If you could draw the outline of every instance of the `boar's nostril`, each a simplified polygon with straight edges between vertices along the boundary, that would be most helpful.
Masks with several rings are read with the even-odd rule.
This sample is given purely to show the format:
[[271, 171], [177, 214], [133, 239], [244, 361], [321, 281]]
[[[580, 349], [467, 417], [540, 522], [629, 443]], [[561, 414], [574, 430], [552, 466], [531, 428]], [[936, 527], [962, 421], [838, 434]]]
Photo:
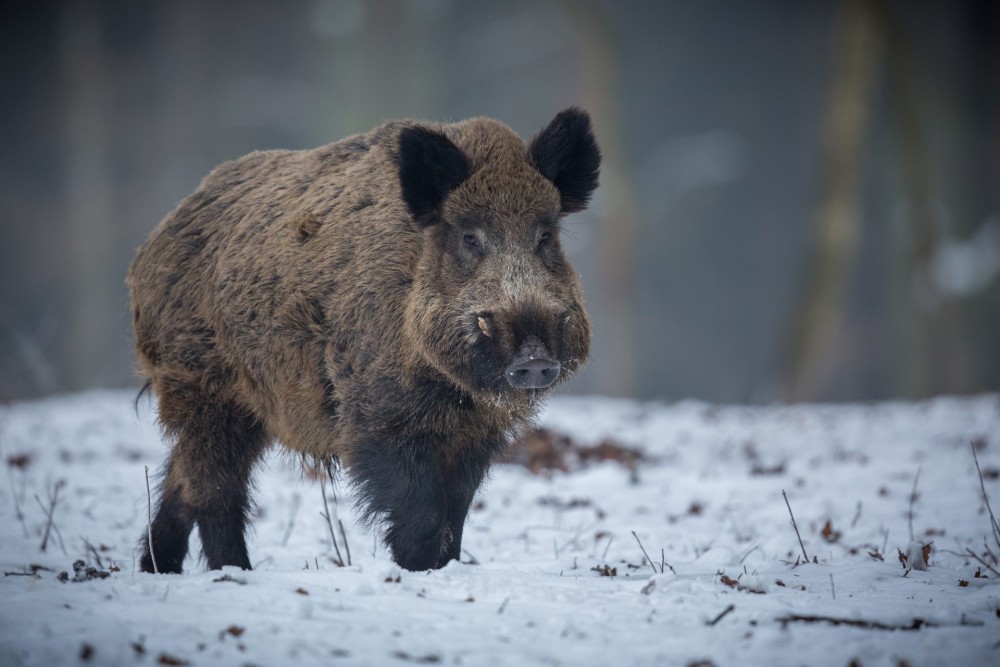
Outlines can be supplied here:
[[548, 387], [558, 378], [561, 369], [560, 362], [544, 358], [532, 358], [523, 361], [517, 362], [508, 367], [505, 374], [508, 383], [513, 387], [521, 389], [538, 389]]

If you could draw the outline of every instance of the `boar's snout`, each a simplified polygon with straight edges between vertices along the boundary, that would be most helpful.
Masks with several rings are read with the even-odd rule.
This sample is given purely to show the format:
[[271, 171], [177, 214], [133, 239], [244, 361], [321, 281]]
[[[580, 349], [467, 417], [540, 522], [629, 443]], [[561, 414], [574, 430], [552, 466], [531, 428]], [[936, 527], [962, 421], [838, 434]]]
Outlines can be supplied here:
[[550, 386], [559, 376], [561, 369], [560, 363], [552, 358], [548, 351], [542, 343], [536, 339], [530, 339], [523, 344], [514, 358], [512, 364], [505, 370], [505, 378], [512, 387], [519, 389], [540, 389]]

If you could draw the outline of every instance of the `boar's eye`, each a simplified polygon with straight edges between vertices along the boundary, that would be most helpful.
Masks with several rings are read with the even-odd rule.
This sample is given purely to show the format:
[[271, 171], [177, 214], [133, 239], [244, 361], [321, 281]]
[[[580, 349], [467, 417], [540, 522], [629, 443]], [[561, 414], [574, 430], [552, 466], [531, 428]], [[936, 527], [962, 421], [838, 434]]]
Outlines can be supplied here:
[[479, 238], [475, 234], [467, 233], [463, 237], [463, 243], [466, 248], [480, 255], [484, 254], [484, 248]]
[[540, 236], [538, 241], [538, 245], [540, 248], [546, 245], [550, 241], [551, 237], [551, 233], [545, 230]]

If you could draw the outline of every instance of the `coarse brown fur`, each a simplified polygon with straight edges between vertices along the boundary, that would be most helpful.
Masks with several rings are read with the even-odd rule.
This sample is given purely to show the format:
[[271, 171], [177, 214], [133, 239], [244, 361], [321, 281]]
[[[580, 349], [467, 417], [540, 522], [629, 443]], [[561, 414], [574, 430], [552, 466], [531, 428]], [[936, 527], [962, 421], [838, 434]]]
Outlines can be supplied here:
[[[560, 381], [576, 370], [589, 355], [590, 326], [577, 276], [559, 248], [558, 223], [562, 217], [585, 206], [596, 184], [599, 156], [585, 112], [569, 108], [528, 144], [498, 121], [482, 117], [448, 125], [401, 120], [314, 150], [256, 152], [218, 167], [155, 230], [140, 250], [128, 273], [138, 362], [159, 401], [159, 419], [172, 444], [152, 533], [159, 571], [180, 572], [190, 532], [197, 524], [209, 567], [250, 566], [244, 541], [250, 474], [266, 447], [275, 440], [318, 461], [341, 462], [355, 486], [367, 517], [386, 523], [386, 539], [397, 562], [410, 569], [438, 568], [459, 555], [465, 514], [494, 454], [536, 413], [544, 388], [517, 388], [508, 376], [520, 359], [548, 358]], [[153, 571], [148, 544], [144, 540], [143, 570]]]

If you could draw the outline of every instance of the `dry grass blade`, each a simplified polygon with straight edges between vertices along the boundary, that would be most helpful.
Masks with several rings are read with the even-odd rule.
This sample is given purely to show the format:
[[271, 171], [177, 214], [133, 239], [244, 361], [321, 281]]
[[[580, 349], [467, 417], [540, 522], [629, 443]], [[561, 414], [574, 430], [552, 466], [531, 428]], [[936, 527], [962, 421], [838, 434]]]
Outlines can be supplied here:
[[1000, 549], [1000, 528], [991, 507], [985, 487], [982, 471], [980, 467], [974, 442], [970, 444], [980, 482], [982, 495], [990, 518], [991, 530], [998, 549]]
[[915, 476], [910, 496], [907, 516], [908, 516], [909, 539], [911, 543], [914, 541], [913, 520], [914, 514], [914, 504], [918, 496], [917, 493], [917, 487], [922, 468], [923, 467], [919, 467]]
[[320, 477], [321, 496], [322, 495], [324, 510], [321, 514], [326, 521], [331, 539], [336, 555], [336, 564], [341, 567], [345, 566], [345, 562], [340, 551], [337, 538], [334, 530], [325, 489], [325, 481]]
[[782, 493], [790, 515], [792, 524], [799, 542], [805, 562], [809, 563], [809, 558], [807, 554], [795, 519], [788, 500], [786, 492], [782, 489]]
[[650, 558], [644, 547], [638, 537], [635, 531], [631, 531], [647, 561], [650, 565], [651, 569], [653, 570], [654, 574], [658, 574], [654, 561]]
[[145, 472], [145, 477], [147, 493], [147, 536], [149, 552], [155, 574], [159, 574], [153, 542], [151, 526], [152, 521], [151, 512], [151, 496], [148, 471], [148, 466], [144, 466]]

